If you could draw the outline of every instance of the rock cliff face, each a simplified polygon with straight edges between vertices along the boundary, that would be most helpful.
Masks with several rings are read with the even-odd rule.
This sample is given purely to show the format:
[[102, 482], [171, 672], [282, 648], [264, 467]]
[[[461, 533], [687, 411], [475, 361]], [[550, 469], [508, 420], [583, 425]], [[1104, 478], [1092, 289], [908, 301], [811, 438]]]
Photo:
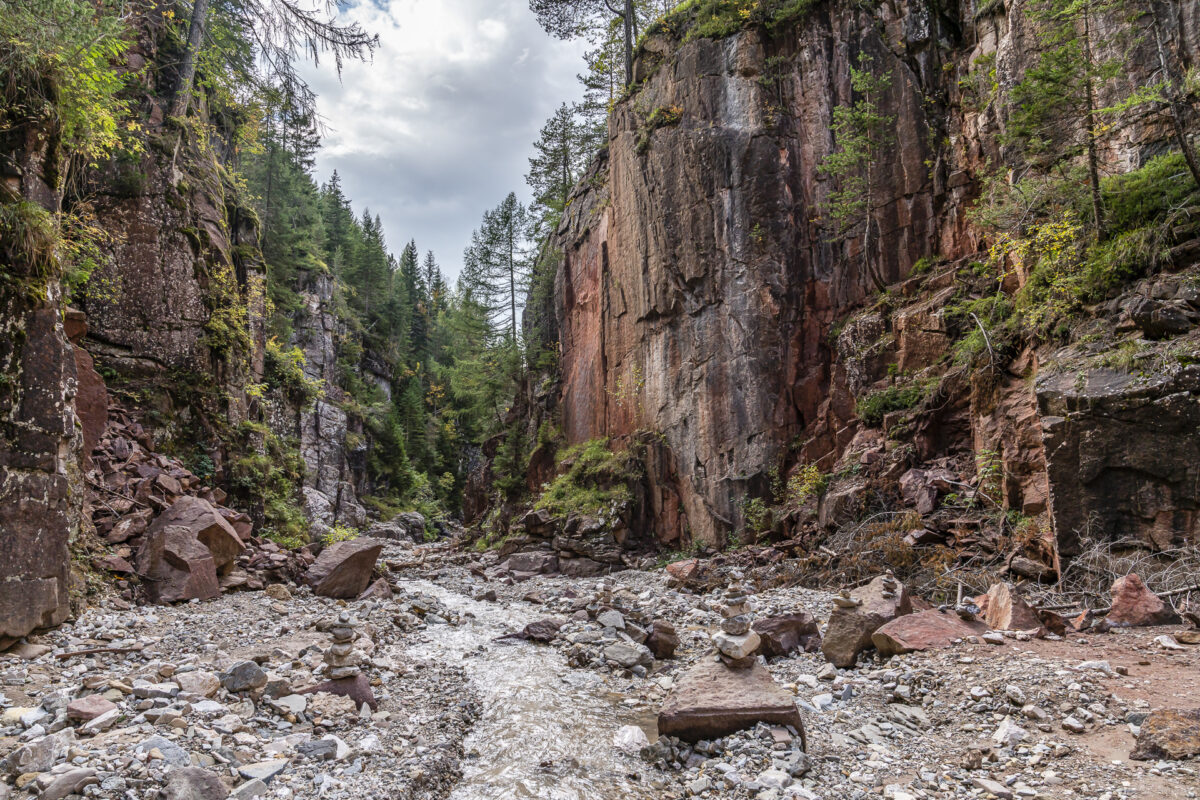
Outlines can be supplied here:
[[0, 650], [35, 628], [61, 623], [70, 613], [70, 545], [80, 530], [83, 493], [78, 456], [81, 443], [74, 406], [77, 382], [74, 351], [65, 334], [60, 311], [61, 271], [54, 248], [53, 227], [49, 215], [59, 209], [57, 133], [53, 118], [10, 119], [12, 126], [0, 135], [0, 151], [9, 157], [0, 194], [0, 498]]
[[[608, 148], [574, 192], [555, 241], [562, 257], [554, 286], [561, 349], [561, 418], [569, 444], [603, 436], [624, 440], [640, 429], [662, 434], [665, 453], [652, 473], [659, 539], [719, 543], [744, 526], [746, 499], [765, 496], [775, 480], [795, 463], [815, 463], [828, 470], [871, 437], [855, 417], [855, 401], [891, 367], [898, 372], [920, 372], [945, 358], [950, 339], [941, 310], [955, 290], [953, 269], [936, 281], [915, 281], [902, 290], [897, 315], [855, 316], [859, 339], [834, 330], [877, 293], [868, 262], [895, 292], [920, 258], [961, 262], [984, 249], [983, 233], [967, 218], [987, 167], [1013, 157], [998, 147], [1005, 124], [1002, 102], [981, 102], [972, 94], [980, 63], [995, 63], [995, 91], [1003, 95], [1032, 62], [1032, 39], [1023, 4], [923, 3], [885, 3], [872, 15], [849, 3], [820, 3], [801, 21], [772, 35], [760, 30], [682, 43], [652, 37], [639, 52], [635, 90], [611, 114]], [[1037, 369], [1037, 354], [1028, 353], [995, 386], [973, 387], [963, 379], [916, 429], [889, 434], [913, 443], [917, 461], [994, 448], [1004, 466], [1004, 503], [1031, 515], [1046, 511], [1051, 493], [1070, 505], [1071, 465], [1055, 462], [1047, 476], [1039, 419], [1056, 401], [1037, 402], [1028, 379]], [[820, 219], [833, 186], [818, 166], [833, 147], [833, 108], [852, 102], [851, 69], [864, 56], [892, 81], [878, 103], [894, 121], [893, 145], [882, 158], [873, 215], [879, 243], [864, 254], [861, 238], [836, 242]], [[1100, 156], [1109, 171], [1129, 170], [1165, 148], [1166, 127], [1147, 116], [1118, 118]], [[1184, 8], [1166, 44], [1188, 64], [1196, 59], [1200, 16]], [[1151, 53], [1121, 53], [1134, 73], [1153, 69]], [[1060, 527], [1078, 522], [1058, 513]]]

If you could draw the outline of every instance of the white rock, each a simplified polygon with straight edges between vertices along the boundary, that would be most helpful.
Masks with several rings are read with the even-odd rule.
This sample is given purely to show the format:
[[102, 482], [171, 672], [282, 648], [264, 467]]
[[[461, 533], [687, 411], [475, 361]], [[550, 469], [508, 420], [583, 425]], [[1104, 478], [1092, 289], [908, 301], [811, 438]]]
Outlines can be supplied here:
[[649, 741], [645, 733], [640, 727], [632, 725], [625, 725], [618, 729], [612, 738], [613, 746], [622, 751], [634, 755], [638, 754], [643, 747], [649, 746]]

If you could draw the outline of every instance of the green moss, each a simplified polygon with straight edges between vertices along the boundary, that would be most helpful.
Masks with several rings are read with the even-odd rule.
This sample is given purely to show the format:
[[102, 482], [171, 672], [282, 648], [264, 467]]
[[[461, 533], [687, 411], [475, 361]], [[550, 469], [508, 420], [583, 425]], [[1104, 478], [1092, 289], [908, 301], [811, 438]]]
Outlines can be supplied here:
[[682, 108], [678, 106], [660, 106], [653, 110], [639, 127], [639, 134], [636, 144], [637, 152], [643, 152], [648, 148], [653, 132], [660, 128], [679, 124], [682, 117]]
[[606, 439], [597, 439], [566, 449], [560, 462], [560, 474], [546, 487], [535, 503], [535, 508], [548, 510], [557, 517], [573, 514], [595, 516], [604, 514], [632, 500], [630, 484], [642, 478], [643, 465], [636, 453], [629, 451], [614, 452]]
[[309, 378], [304, 371], [306, 363], [304, 354], [299, 347], [284, 348], [273, 338], [267, 341], [265, 352], [265, 377], [269, 386], [283, 392], [301, 407], [308, 407], [323, 391], [323, 382]]
[[884, 416], [890, 413], [914, 408], [926, 399], [934, 385], [935, 381], [914, 381], [905, 385], [894, 385], [867, 395], [856, 402], [856, 414], [863, 423], [871, 427], [877, 427], [882, 423]]

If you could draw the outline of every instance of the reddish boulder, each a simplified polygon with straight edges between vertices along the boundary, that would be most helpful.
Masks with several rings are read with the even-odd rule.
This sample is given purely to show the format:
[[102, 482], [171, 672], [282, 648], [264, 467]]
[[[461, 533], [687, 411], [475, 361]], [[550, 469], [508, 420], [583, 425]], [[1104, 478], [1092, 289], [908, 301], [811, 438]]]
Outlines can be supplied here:
[[988, 627], [981, 623], [965, 621], [955, 614], [934, 609], [900, 617], [880, 627], [872, 636], [872, 642], [881, 654], [887, 656], [950, 646], [956, 640], [985, 632]]
[[100, 695], [91, 695], [71, 701], [66, 707], [67, 717], [72, 720], [89, 721], [117, 708], [115, 704]]
[[209, 599], [219, 595], [219, 585], [212, 553], [196, 539], [194, 532], [189, 527], [167, 526], [147, 530], [137, 557], [137, 562], [144, 580], [148, 597], [153, 603], [165, 603], [195, 599]]
[[645, 643], [656, 659], [669, 659], [673, 657], [679, 641], [676, 631], [671, 623], [663, 619], [654, 619], [650, 625]]
[[1014, 587], [1008, 583], [998, 583], [991, 586], [987, 594], [976, 601], [982, 610], [983, 620], [988, 627], [997, 630], [1018, 630], [1025, 631], [1042, 629], [1042, 624], [1037, 614], [1016, 592]]
[[364, 703], [373, 710], [377, 710], [377, 701], [373, 694], [368, 678], [360, 672], [357, 676], [346, 678], [326, 681], [314, 686], [299, 690], [297, 694], [312, 694], [322, 692], [350, 698], [354, 702], [355, 708], [361, 708]]
[[376, 561], [383, 548], [382, 541], [366, 538], [335, 542], [323, 550], [314, 563], [304, 574], [303, 579], [318, 595], [337, 598], [355, 598], [362, 594], [370, 582]]
[[804, 737], [803, 723], [791, 693], [776, 684], [765, 667], [754, 661], [747, 669], [731, 669], [720, 662], [706, 658], [680, 676], [659, 713], [658, 728], [660, 735], [672, 735], [688, 741], [717, 738], [754, 726], [760, 722], [779, 725], [791, 725]]
[[186, 496], [181, 498], [155, 518], [146, 531], [147, 538], [168, 527], [180, 528], [189, 531], [192, 537], [209, 550], [216, 568], [223, 571], [230, 569], [244, 548], [244, 544], [228, 521], [207, 501], [197, 497]]
[[880, 576], [852, 594], [852, 598], [861, 602], [857, 608], [836, 607], [830, 617], [821, 648], [827, 660], [839, 668], [851, 667], [856, 663], [858, 654], [872, 646], [872, 634], [886, 623], [912, 612], [912, 602], [904, 586], [897, 581], [894, 589], [889, 591], [885, 586], [886, 576]]
[[696, 590], [706, 588], [710, 578], [710, 569], [707, 563], [695, 558], [690, 558], [668, 564], [665, 569], [668, 575], [668, 586], [673, 588], [680, 587]]
[[1180, 622], [1180, 618], [1173, 608], [1146, 587], [1144, 583], [1137, 574], [1132, 573], [1116, 580], [1111, 587], [1111, 608], [1106, 617], [1107, 622], [1113, 626], [1148, 626], [1176, 624]]
[[758, 652], [768, 657], [785, 655], [799, 649], [805, 652], [814, 652], [821, 647], [821, 637], [818, 622], [807, 611], [755, 620], [752, 627], [761, 640]]

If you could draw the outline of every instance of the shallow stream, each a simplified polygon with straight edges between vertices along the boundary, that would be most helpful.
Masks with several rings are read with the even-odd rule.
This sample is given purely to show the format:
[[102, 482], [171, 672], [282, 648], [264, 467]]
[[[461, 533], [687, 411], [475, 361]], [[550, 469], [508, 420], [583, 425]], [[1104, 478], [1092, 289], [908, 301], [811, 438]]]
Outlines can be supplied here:
[[653, 798], [659, 795], [645, 782], [652, 771], [644, 762], [613, 747], [613, 736], [621, 726], [644, 722], [644, 715], [620, 704], [621, 697], [609, 689], [603, 676], [588, 670], [571, 669], [558, 649], [519, 641], [496, 642], [496, 638], [519, 629], [543, 615], [525, 605], [479, 602], [425, 580], [400, 581], [403, 588], [432, 596], [463, 617], [460, 626], [429, 626], [427, 641], [409, 650], [414, 656], [461, 665], [483, 705], [483, 713], [466, 739], [462, 780], [449, 797], [453, 800], [507, 800], [511, 798], [536, 798], [540, 800], [624, 800], [628, 798]]

